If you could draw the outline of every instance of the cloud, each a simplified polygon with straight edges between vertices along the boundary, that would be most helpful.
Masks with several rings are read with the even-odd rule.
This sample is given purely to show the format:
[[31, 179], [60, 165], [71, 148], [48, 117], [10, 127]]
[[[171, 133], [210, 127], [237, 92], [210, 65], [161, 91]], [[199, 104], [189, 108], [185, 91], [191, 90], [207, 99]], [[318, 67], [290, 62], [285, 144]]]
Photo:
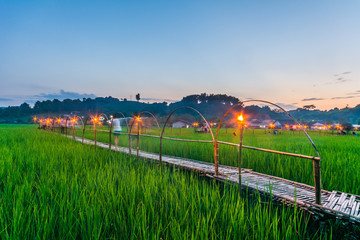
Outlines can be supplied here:
[[352, 93], [348, 93], [347, 95], [359, 95], [360, 94], [360, 90], [357, 91]]
[[[292, 104], [279, 103], [275, 103], [286, 110], [293, 110], [298, 108], [298, 107]], [[294, 104], [296, 104], [295, 102]]]
[[352, 80], [348, 78], [348, 75], [352, 73], [353, 72], [348, 71], [347, 72], [343, 72], [338, 74], [334, 74], [335, 79], [333, 81], [325, 83], [326, 84], [338, 84], [347, 82], [352, 81]]
[[314, 98], [307, 98], [300, 100], [303, 101], [317, 101], [324, 100], [324, 98], [318, 98], [312, 97]]
[[360, 96], [344, 96], [342, 97], [336, 97], [330, 98], [333, 100], [345, 99], [356, 98]]
[[335, 77], [343, 75], [351, 74], [353, 72], [348, 71], [346, 72], [340, 73], [338, 74], [334, 74]]
[[0, 98], [0, 102], [8, 102], [13, 100], [14, 99], [6, 98]]
[[141, 98], [140, 101], [145, 102], [165, 102], [163, 101], [173, 103], [179, 101], [179, 100], [168, 99], [150, 98]]
[[85, 93], [83, 94], [75, 92], [68, 92], [62, 89], [61, 89], [59, 93], [53, 93], [45, 94], [47, 93], [42, 93], [38, 95], [33, 96], [33, 98], [37, 98], [49, 100], [57, 99], [59, 100], [69, 99], [73, 99], [92, 98], [96, 98], [96, 95], [92, 94], [87, 94]]

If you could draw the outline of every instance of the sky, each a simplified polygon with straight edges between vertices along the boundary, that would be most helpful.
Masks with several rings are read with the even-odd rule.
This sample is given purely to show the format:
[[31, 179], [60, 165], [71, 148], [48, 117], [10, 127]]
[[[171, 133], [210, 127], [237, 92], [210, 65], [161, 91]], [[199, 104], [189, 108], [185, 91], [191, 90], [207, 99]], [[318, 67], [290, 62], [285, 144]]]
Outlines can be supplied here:
[[360, 13], [360, 1], [305, 0], [283, 1], [210, 1], [176, 1], [109, 1], [72, 1], [68, 0], [50, 1], [34, 1], [0, 0], [0, 106], [18, 105], [25, 101], [32, 104], [36, 100], [111, 96], [135, 100], [135, 96], [138, 92], [144, 101], [179, 100], [188, 94], [217, 93], [232, 95], [242, 100], [251, 99], [261, 99], [281, 104], [289, 109], [313, 104], [319, 109], [353, 107], [360, 103]]

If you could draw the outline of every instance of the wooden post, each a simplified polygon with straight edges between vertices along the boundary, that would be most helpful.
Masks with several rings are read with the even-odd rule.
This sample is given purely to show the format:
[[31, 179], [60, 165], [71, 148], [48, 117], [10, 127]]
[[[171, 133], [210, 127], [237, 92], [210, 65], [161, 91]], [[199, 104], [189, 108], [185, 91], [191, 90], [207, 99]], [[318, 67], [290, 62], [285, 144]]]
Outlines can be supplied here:
[[75, 127], [73, 122], [72, 130], [73, 140], [75, 140]]
[[136, 144], [137, 158], [139, 157], [139, 141], [140, 127], [140, 121], [138, 121], [137, 124], [137, 140]]
[[82, 142], [83, 144], [84, 142], [84, 138], [86, 125], [86, 121], [83, 128]]
[[129, 155], [131, 156], [132, 153], [131, 152], [132, 141], [131, 136], [131, 129], [130, 127], [129, 134]]
[[[112, 142], [112, 136], [111, 138], [112, 134], [112, 127], [110, 124], [109, 133], [109, 150], [111, 150]], [[118, 148], [114, 149], [117, 150], [117, 149]]]
[[321, 179], [320, 162], [322, 160], [318, 159], [315, 159], [314, 157], [313, 162], [314, 179], [315, 191], [315, 203], [319, 205], [321, 205]]
[[240, 138], [239, 147], [239, 152], [238, 167], [239, 183], [239, 194], [241, 194], [241, 169], [242, 153], [243, 137], [243, 124], [241, 121], [239, 124], [239, 134]]
[[160, 135], [159, 148], [159, 160], [161, 166], [162, 163], [162, 135]]
[[94, 122], [94, 138], [95, 148], [97, 144], [97, 135], [96, 126], [96, 122]]
[[217, 141], [215, 141], [214, 146], [214, 156], [215, 172], [215, 176], [219, 175], [218, 174], [219, 157], [219, 145]]

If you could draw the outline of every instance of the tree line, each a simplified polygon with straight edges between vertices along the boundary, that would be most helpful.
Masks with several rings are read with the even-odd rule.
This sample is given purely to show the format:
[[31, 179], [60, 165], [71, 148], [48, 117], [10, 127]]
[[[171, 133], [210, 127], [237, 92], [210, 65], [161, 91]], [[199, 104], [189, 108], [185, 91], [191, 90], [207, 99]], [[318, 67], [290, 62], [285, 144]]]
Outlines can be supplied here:
[[[218, 122], [224, 113], [232, 106], [240, 102], [238, 98], [224, 94], [209, 94], [203, 93], [201, 94], [196, 94], [183, 97], [180, 101], [173, 103], [161, 102], [163, 103], [150, 103], [140, 102], [140, 93], [136, 97], [136, 101], [129, 101], [126, 99], [120, 99], [112, 97], [104, 97], [76, 99], [66, 99], [61, 101], [57, 99], [41, 101], [37, 101], [32, 108], [28, 103], [24, 103], [19, 106], [11, 106], [0, 109], [0, 123], [25, 123], [31, 121], [31, 117], [35, 115], [54, 116], [75, 112], [82, 115], [98, 113], [113, 114], [120, 111], [128, 117], [142, 111], [149, 111], [161, 118], [163, 118], [176, 109], [183, 106], [189, 106], [194, 108], [201, 112], [209, 121]], [[298, 120], [303, 121], [311, 121], [340, 122], [360, 123], [360, 105], [353, 108], [335, 109], [327, 111], [316, 110], [314, 106], [306, 106], [288, 112]], [[249, 118], [264, 119], [287, 119], [286, 115], [268, 106], [263, 106], [251, 105], [243, 108]], [[174, 115], [181, 115], [182, 118], [191, 120], [194, 114], [189, 109], [181, 109]], [[244, 106], [239, 106], [239, 110]]]

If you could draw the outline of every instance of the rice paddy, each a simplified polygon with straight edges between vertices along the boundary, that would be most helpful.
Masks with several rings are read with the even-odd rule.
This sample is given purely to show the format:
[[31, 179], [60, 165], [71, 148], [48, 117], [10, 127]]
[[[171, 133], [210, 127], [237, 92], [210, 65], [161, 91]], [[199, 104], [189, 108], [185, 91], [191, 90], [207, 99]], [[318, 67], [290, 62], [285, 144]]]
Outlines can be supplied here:
[[[77, 143], [52, 132], [40, 131], [33, 126], [11, 126], [2, 125], [0, 129], [0, 239], [51, 239], [55, 238], [68, 239], [272, 239], [337, 238], [344, 235], [337, 222], [330, 222], [328, 227], [321, 229], [311, 219], [309, 215], [295, 208], [276, 206], [270, 201], [255, 194], [239, 197], [237, 187], [209, 181], [194, 173], [190, 173], [171, 168], [160, 168], [157, 164], [118, 153]], [[284, 170], [299, 159], [289, 159], [284, 164], [282, 159], [268, 157], [264, 160], [260, 154], [256, 160], [252, 160], [246, 155], [244, 166], [294, 178], [310, 175], [309, 179], [305, 178], [301, 182], [311, 181], [311, 162], [302, 162], [292, 167], [293, 172]], [[204, 144], [182, 144], [166, 141], [164, 145], [164, 153], [212, 162], [211, 147]], [[295, 139], [285, 141], [286, 134], [275, 140], [269, 141], [264, 137], [271, 137], [265, 134], [257, 143], [287, 149], [286, 145], [294, 144], [298, 147], [306, 143]], [[230, 160], [233, 155], [236, 159], [236, 152], [229, 148], [229, 152], [222, 146], [220, 164], [236, 165], [236, 161]], [[139, 148], [150, 151], [158, 151], [157, 145], [153, 144], [157, 139], [141, 137]], [[333, 163], [339, 167], [333, 171], [339, 172], [345, 160], [341, 158], [327, 165], [323, 162], [323, 179], [326, 179], [328, 169]], [[182, 129], [181, 134], [169, 129], [169, 135], [188, 137], [193, 134]], [[347, 184], [354, 190], [357, 182], [355, 175], [352, 182], [342, 182], [344, 189]], [[109, 134], [99, 132], [98, 141], [106, 142]], [[253, 142], [251, 132], [246, 132], [246, 144]], [[127, 145], [127, 136], [120, 136], [120, 145]], [[350, 159], [346, 159], [349, 169], [357, 165]], [[222, 137], [233, 141], [237, 140], [225, 132]], [[320, 144], [320, 150], [334, 147], [330, 142], [330, 146]], [[332, 187], [341, 177], [333, 177]], [[350, 142], [343, 147], [350, 149], [354, 142]], [[207, 135], [194, 135], [198, 138], [207, 138]], [[304, 148], [305, 153], [310, 152], [310, 148]], [[86, 137], [91, 138], [92, 133], [88, 132]], [[357, 233], [347, 232], [350, 237]], [[276, 169], [283, 165], [283, 170]], [[299, 171], [299, 166], [306, 167]], [[341, 138], [337, 138], [338, 146]]]
[[[360, 153], [359, 149], [360, 143], [360, 138], [352, 135], [332, 135], [331, 132], [323, 132], [311, 131], [309, 133], [316, 145], [320, 153], [321, 160], [321, 170], [322, 188], [330, 191], [336, 190], [360, 195]], [[313, 180], [313, 168], [311, 160], [303, 159], [256, 151], [247, 149], [243, 149], [243, 156], [242, 167], [252, 169], [257, 172], [268, 174], [311, 185], [314, 185]], [[301, 132], [285, 131], [278, 135], [269, 134], [263, 130], [255, 130], [247, 129], [244, 133], [244, 145], [264, 148], [294, 153], [316, 156], [315, 152], [305, 135]], [[214, 162], [213, 147], [212, 143], [200, 143], [176, 142], [169, 140], [163, 140], [163, 154], [210, 162]], [[238, 152], [237, 148], [232, 146], [220, 145], [219, 153], [220, 155], [219, 160], [220, 164], [232, 166], [237, 166]], [[194, 129], [174, 129], [168, 128], [165, 132], [165, 136], [189, 139], [204, 139], [211, 140], [210, 134], [198, 134], [194, 133]], [[159, 153], [159, 139], [146, 137], [140, 137], [139, 145], [141, 150]], [[234, 136], [233, 132], [238, 131], [235, 129], [220, 129], [219, 140], [234, 143], [238, 143], [238, 136]], [[109, 134], [104, 132], [97, 132], [97, 140], [103, 142], [109, 142]], [[119, 137], [119, 145], [127, 147], [129, 140], [127, 135], [123, 135]], [[94, 139], [94, 133], [91, 129], [85, 132], [85, 138]], [[158, 129], [147, 130], [146, 134], [158, 135]], [[136, 136], [133, 136], [132, 147], [136, 146]], [[82, 137], [82, 130], [77, 130], [76, 135]]]

